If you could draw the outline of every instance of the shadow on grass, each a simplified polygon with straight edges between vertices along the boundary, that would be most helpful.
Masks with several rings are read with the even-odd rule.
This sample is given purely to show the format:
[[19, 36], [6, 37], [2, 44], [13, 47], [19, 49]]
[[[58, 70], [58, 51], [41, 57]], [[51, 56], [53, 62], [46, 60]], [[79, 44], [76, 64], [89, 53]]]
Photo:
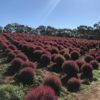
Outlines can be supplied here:
[[50, 71], [58, 73], [62, 72], [62, 70], [61, 65], [55, 64], [53, 64], [49, 69]]
[[6, 72], [2, 74], [5, 76], [13, 76], [17, 71], [18, 73], [19, 69], [12, 69], [12, 66], [9, 66], [6, 70]]
[[86, 76], [85, 74], [81, 74], [80, 78], [81, 78], [82, 81], [83, 79], [82, 83], [85, 84], [89, 85], [93, 80], [93, 74]]

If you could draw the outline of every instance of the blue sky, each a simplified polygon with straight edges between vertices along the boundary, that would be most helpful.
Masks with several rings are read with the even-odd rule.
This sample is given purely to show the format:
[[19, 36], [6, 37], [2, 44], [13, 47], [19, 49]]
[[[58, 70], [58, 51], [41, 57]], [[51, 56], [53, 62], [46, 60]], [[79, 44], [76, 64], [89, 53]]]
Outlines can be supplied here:
[[17, 23], [25, 25], [27, 25], [33, 28], [37, 28], [40, 25], [48, 26], [49, 25], [56, 28], [68, 28], [72, 29], [76, 28], [80, 25], [84, 25], [91, 26], [93, 27], [94, 24], [99, 22], [100, 20], [100, 0], [0, 0], [0, 26], [4, 26], [3, 27], [10, 23]]

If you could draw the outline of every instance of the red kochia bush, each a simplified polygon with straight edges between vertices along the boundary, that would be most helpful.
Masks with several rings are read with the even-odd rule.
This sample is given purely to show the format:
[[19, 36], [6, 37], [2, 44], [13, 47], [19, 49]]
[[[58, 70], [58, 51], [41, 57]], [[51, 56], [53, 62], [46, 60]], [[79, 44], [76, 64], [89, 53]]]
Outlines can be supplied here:
[[11, 63], [12, 65], [12, 69], [19, 69], [24, 61], [20, 58], [14, 58]]
[[100, 63], [100, 56], [98, 56], [94, 59]]
[[84, 60], [88, 63], [92, 60], [94, 60], [94, 57], [90, 55], [86, 55], [84, 58]]
[[27, 61], [28, 59], [26, 55], [20, 53], [19, 55], [18, 53], [16, 57], [18, 58], [21, 58], [22, 60]]
[[51, 53], [48, 51], [44, 50], [42, 54], [47, 54], [51, 56]]
[[16, 50], [12, 51], [16, 54], [20, 54], [21, 52], [22, 51]]
[[55, 75], [51, 75], [53, 74], [49, 75], [48, 75], [43, 78], [42, 84], [45, 86], [47, 86], [45, 85], [49, 86], [55, 90], [55, 94], [56, 93], [61, 89], [62, 85], [61, 80], [59, 79], [60, 78]]
[[3, 44], [1, 47], [4, 52], [8, 47], [8, 45], [7, 44]]
[[48, 54], [42, 54], [41, 58], [39, 59], [41, 59], [41, 63], [44, 64], [48, 65], [49, 64], [51, 60], [51, 56]]
[[60, 54], [56, 55], [54, 59], [56, 63], [60, 65], [66, 60], [65, 57]]
[[57, 96], [55, 96], [55, 92], [54, 91], [51, 87], [47, 86], [42, 86], [44, 87], [38, 87], [34, 89], [33, 89], [26, 95], [24, 99], [27, 100], [58, 100]]
[[29, 45], [28, 48], [28, 53], [31, 54], [32, 54], [35, 49], [35, 45]]
[[79, 68], [75, 61], [71, 60], [67, 60], [69, 61], [65, 61], [62, 65], [62, 68], [63, 72], [69, 75], [74, 75], [78, 73], [79, 72]]
[[17, 50], [16, 46], [14, 45], [10, 45], [7, 47], [13, 50]]
[[28, 83], [32, 83], [33, 81], [33, 76], [35, 72], [33, 68], [29, 67], [24, 67], [26, 68], [21, 69], [18, 74], [18, 79], [24, 84]]
[[91, 75], [92, 73], [93, 68], [91, 64], [89, 63], [84, 63], [81, 68], [81, 71], [87, 76]]
[[5, 51], [7, 55], [9, 52], [13, 52], [13, 50], [9, 48], [8, 47]]
[[57, 55], [59, 54], [54, 54], [52, 55], [51, 56], [51, 61], [53, 61], [54, 63], [54, 59], [56, 55]]
[[82, 66], [85, 62], [81, 60], [77, 60], [75, 61], [78, 66], [80, 71], [81, 71], [81, 68]]
[[51, 54], [58, 54], [59, 51], [57, 47], [53, 46], [51, 49]]
[[64, 56], [66, 60], [70, 60], [71, 58], [70, 54], [66, 52], [62, 55]]
[[99, 64], [96, 60], [92, 60], [90, 63], [93, 67], [93, 69], [98, 69], [99, 68]]
[[34, 69], [35, 67], [36, 69], [36, 65], [32, 62], [28, 61], [26, 61], [22, 63], [21, 68], [30, 67]]
[[33, 54], [36, 58], [40, 59], [41, 56], [43, 51], [41, 50], [35, 50], [33, 53]]
[[69, 79], [67, 83], [69, 91], [71, 88], [71, 90], [78, 89], [79, 89], [80, 85], [81, 85], [81, 81], [78, 79], [74, 77], [73, 77]]
[[10, 59], [10, 61], [16, 57], [16, 54], [12, 52], [9, 52], [7, 55], [9, 61]]
[[77, 60], [78, 59], [80, 55], [78, 51], [75, 50], [70, 53], [72, 61], [73, 60]]

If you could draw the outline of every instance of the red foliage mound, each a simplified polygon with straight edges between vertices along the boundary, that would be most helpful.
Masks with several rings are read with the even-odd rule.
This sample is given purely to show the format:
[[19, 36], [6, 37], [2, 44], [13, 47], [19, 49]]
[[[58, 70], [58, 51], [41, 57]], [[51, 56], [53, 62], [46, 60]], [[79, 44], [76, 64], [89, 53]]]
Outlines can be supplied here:
[[57, 64], [62, 65], [62, 63], [66, 60], [65, 57], [60, 54], [57, 54], [54, 59]]
[[55, 75], [48, 75], [44, 77], [42, 83], [44, 86], [48, 85], [49, 86], [55, 90], [55, 94], [56, 92], [57, 94], [58, 90], [59, 92], [62, 86], [61, 80], [59, 79], [60, 78]]
[[47, 65], [49, 64], [51, 60], [51, 56], [48, 54], [42, 54], [41, 58], [39, 59], [41, 59], [41, 63]]
[[56, 55], [57, 55], [59, 54], [54, 54], [52, 55], [51, 56], [51, 61], [53, 61], [54, 63], [54, 59]]
[[81, 60], [77, 60], [74, 62], [76, 62], [78, 66], [80, 71], [81, 71], [81, 68], [82, 66], [85, 62]]
[[95, 60], [96, 56], [95, 53], [89, 53], [90, 55], [94, 57]]
[[57, 95], [56, 97], [54, 91], [51, 87], [47, 86], [42, 86], [44, 87], [38, 87], [34, 89], [33, 89], [25, 96], [25, 100], [58, 100]]
[[7, 47], [13, 50], [17, 50], [16, 46], [14, 45], [10, 45]]
[[25, 61], [21, 66], [21, 68], [30, 67], [34, 69], [35, 67], [36, 69], [36, 65], [32, 62], [28, 61]]
[[100, 56], [98, 56], [94, 59], [100, 63]]
[[94, 57], [90, 55], [86, 55], [84, 58], [84, 60], [88, 63], [93, 60], [94, 60]]
[[9, 48], [8, 47], [5, 51], [7, 55], [9, 52], [13, 52], [13, 50]]
[[45, 50], [45, 52], [44, 50], [42, 54], [47, 54], [51, 56], [51, 53], [50, 52]]
[[19, 69], [24, 61], [20, 58], [14, 58], [11, 63], [12, 65], [12, 69]]
[[53, 46], [51, 50], [51, 54], [58, 54], [59, 51], [57, 47]]
[[31, 54], [32, 54], [35, 49], [35, 46], [33, 45], [29, 45], [28, 48], [28, 53]]
[[69, 79], [67, 83], [68, 85], [68, 89], [70, 90], [74, 90], [79, 89], [80, 85], [81, 85], [81, 81], [78, 79], [74, 77], [73, 77]]
[[1, 47], [4, 52], [8, 47], [8, 45], [7, 44], [3, 44]]
[[71, 60], [67, 60], [69, 61], [65, 61], [62, 65], [62, 68], [63, 72], [69, 75], [74, 75], [78, 73], [79, 72], [79, 68], [77, 64], [76, 65], [75, 61]]
[[81, 68], [81, 70], [83, 73], [84, 74], [87, 76], [91, 75], [92, 73], [93, 68], [91, 64], [87, 63], [84, 63]]
[[33, 53], [33, 54], [36, 58], [40, 59], [41, 56], [43, 51], [41, 50], [35, 50]]
[[80, 55], [78, 51], [75, 50], [70, 53], [72, 61], [73, 60], [77, 60], [78, 59]]
[[20, 58], [25, 61], [29, 60], [28, 59], [26, 55], [19, 53], [21, 54], [17, 54], [16, 58]]
[[18, 79], [24, 84], [25, 84], [28, 83], [26, 84], [33, 83], [33, 76], [35, 72], [33, 68], [29, 67], [24, 67], [26, 68], [21, 69], [18, 74]]
[[12, 51], [16, 54], [20, 54], [21, 52], [22, 51], [16, 50]]
[[93, 59], [90, 63], [93, 67], [93, 69], [98, 69], [99, 68], [99, 64], [98, 61], [94, 60]]
[[66, 52], [62, 55], [64, 56], [66, 60], [70, 60], [71, 58], [70, 54]]
[[16, 54], [12, 52], [10, 52], [6, 55], [8, 56], [8, 60], [10, 60], [10, 61], [16, 57]]

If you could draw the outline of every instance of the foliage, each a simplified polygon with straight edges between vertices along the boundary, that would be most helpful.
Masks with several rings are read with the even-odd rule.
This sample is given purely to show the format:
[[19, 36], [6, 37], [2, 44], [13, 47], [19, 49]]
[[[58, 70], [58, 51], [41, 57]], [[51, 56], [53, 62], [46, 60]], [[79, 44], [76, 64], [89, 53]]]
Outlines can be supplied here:
[[47, 86], [42, 86], [44, 87], [40, 87], [33, 89], [25, 96], [25, 100], [57, 100], [57, 96], [56, 98], [54, 91], [51, 87]]
[[60, 78], [55, 75], [51, 75], [53, 74], [49, 75], [48, 75], [43, 78], [42, 84], [45, 86], [47, 85], [51, 87], [55, 90], [55, 93], [58, 93], [60, 90], [62, 86], [61, 80], [59, 79]]
[[63, 72], [69, 75], [74, 75], [78, 73], [79, 72], [79, 68], [77, 64], [76, 65], [75, 61], [71, 60], [67, 60], [69, 61], [65, 61], [62, 65], [62, 68]]
[[2, 85], [4, 86], [0, 86], [0, 100], [24, 100], [24, 94], [20, 87], [19, 86], [7, 85]]
[[33, 76], [35, 72], [33, 68], [29, 67], [24, 67], [26, 68], [21, 69], [18, 74], [18, 79], [24, 84], [32, 84], [33, 82]]

